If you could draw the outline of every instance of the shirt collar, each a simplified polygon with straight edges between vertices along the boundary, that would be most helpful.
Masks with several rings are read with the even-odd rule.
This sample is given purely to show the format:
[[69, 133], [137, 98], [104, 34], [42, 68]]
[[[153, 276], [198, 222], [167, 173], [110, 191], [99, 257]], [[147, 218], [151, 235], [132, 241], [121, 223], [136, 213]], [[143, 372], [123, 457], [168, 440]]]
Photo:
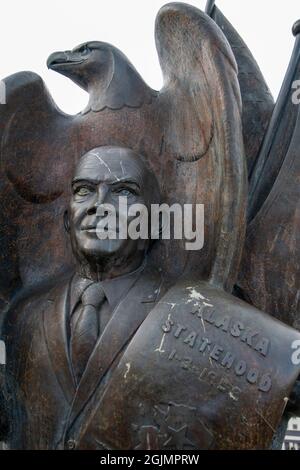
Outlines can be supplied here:
[[[107, 300], [112, 311], [115, 309], [115, 308], [129, 291], [134, 284], [140, 276], [144, 269], [146, 264], [146, 260], [139, 268], [134, 271], [130, 273], [119, 276], [115, 278], [109, 279], [99, 282], [105, 293]], [[70, 297], [70, 313], [72, 313], [85, 289], [94, 282], [89, 279], [84, 278], [76, 273], [72, 279]]]

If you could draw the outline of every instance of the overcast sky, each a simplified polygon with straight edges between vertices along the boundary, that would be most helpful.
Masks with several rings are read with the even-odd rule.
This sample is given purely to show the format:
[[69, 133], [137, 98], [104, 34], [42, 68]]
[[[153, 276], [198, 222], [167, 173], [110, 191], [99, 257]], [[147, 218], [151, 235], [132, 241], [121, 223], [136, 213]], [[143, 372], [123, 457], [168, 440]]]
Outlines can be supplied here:
[[[97, 40], [108, 42], [120, 48], [133, 63], [149, 85], [156, 89], [161, 87], [162, 79], [154, 42], [154, 25], [155, 17], [160, 7], [168, 2], [160, 0], [91, 0], [87, 1], [71, 0], [11, 0], [1, 3], [0, 43], [1, 47], [1, 79], [20, 70], [31, 70], [41, 75], [45, 81], [59, 107], [66, 112], [75, 113], [84, 108], [88, 95], [69, 80], [46, 68], [46, 58], [53, 51], [71, 49], [82, 42]], [[274, 96], [278, 94], [290, 57], [294, 42], [291, 30], [293, 23], [300, 18], [300, 0], [219, 0], [215, 2], [239, 32], [253, 53], [261, 68]], [[187, 2], [204, 10], [206, 0], [191, 0]]]

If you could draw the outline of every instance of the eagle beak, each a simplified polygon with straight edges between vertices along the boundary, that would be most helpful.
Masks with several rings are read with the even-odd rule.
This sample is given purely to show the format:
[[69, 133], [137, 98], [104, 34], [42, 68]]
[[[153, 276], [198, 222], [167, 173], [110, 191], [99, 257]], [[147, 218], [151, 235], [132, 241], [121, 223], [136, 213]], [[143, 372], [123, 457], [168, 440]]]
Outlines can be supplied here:
[[84, 59], [80, 53], [78, 53], [70, 51], [66, 51], [62, 52], [55, 52], [50, 55], [47, 60], [47, 65], [48, 69], [49, 69], [60, 72], [67, 71], [72, 65], [77, 64], [84, 62]]

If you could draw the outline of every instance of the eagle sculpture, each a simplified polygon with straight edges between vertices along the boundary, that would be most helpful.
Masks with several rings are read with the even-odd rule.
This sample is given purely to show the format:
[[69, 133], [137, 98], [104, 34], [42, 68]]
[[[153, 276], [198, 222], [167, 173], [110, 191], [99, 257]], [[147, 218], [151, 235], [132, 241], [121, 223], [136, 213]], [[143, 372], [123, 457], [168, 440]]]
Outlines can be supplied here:
[[[151, 255], [157, 264], [162, 266], [170, 282], [184, 274], [211, 282], [245, 299], [250, 303], [294, 326], [300, 327], [300, 246], [299, 177], [300, 119], [299, 108], [291, 102], [292, 83], [300, 69], [299, 22], [295, 27], [296, 44], [288, 73], [276, 106], [257, 64], [246, 45], [213, 2], [208, 1], [206, 13], [186, 4], [172, 3], [162, 7], [157, 16], [155, 30], [156, 44], [164, 80], [162, 89], [157, 91], [150, 88], [124, 54], [112, 45], [95, 41], [80, 45], [69, 51], [52, 53], [47, 62], [49, 68], [69, 78], [89, 94], [89, 103], [81, 113], [69, 116], [58, 109], [41, 78], [33, 72], [20, 72], [5, 79], [6, 104], [0, 106], [0, 205], [1, 258], [0, 271], [0, 290], [1, 308], [4, 313], [21, 294], [72, 269], [72, 258], [63, 229], [63, 217], [70, 192], [70, 179], [76, 162], [87, 150], [104, 145], [116, 145], [129, 147], [146, 157], [159, 180], [164, 203], [205, 204], [205, 246], [201, 251], [187, 252], [181, 240], [161, 241], [154, 246]], [[248, 202], [248, 229], [245, 243], [245, 207]]]

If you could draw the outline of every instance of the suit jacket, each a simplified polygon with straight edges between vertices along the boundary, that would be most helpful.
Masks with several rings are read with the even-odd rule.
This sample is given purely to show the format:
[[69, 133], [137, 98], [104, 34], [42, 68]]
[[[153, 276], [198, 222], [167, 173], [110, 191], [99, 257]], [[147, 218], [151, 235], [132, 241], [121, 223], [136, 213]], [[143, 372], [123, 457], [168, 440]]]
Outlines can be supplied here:
[[[67, 331], [69, 322], [71, 280], [63, 280], [53, 288], [28, 297], [10, 312], [6, 321], [5, 334], [7, 353], [6, 394], [9, 398], [7, 407], [11, 426], [8, 441], [9, 447], [13, 449], [66, 449], [81, 448], [80, 435], [87, 424], [92, 419], [95, 408], [111, 379], [114, 370], [129, 343], [163, 291], [161, 275], [153, 269], [146, 267], [129, 291], [117, 306], [97, 343], [88, 363], [77, 389], [74, 382], [69, 352]], [[84, 446], [90, 449], [99, 448], [99, 443], [93, 438]]]
[[48, 292], [29, 298], [11, 313], [7, 324], [8, 368], [7, 380], [11, 393], [10, 407], [12, 428], [9, 443], [10, 448], [25, 449], [168, 449], [178, 450], [199, 449], [269, 449], [295, 382], [300, 373], [300, 333], [247, 304], [206, 283], [189, 281], [180, 281], [166, 293], [158, 274], [148, 269], [140, 277], [113, 313], [111, 319], [96, 346], [77, 390], [74, 385], [69, 357], [66, 327], [69, 308], [69, 283], [64, 283]]

